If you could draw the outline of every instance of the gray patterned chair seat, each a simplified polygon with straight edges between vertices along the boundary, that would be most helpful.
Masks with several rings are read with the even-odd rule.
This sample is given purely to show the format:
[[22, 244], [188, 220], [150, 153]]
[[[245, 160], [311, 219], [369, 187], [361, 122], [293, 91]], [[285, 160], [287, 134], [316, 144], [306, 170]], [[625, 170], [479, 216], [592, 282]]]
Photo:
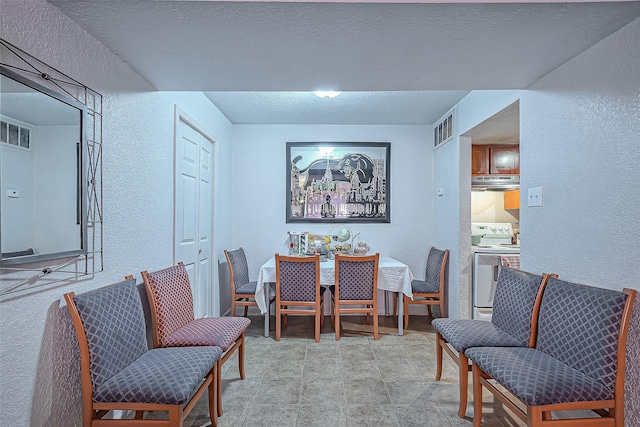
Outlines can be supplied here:
[[599, 381], [536, 349], [528, 348], [475, 347], [467, 349], [465, 353], [468, 358], [472, 360], [484, 371], [528, 405], [536, 406], [560, 403], [583, 401], [592, 401], [613, 399], [613, 391]]
[[180, 405], [184, 404], [198, 387], [221, 355], [222, 351], [219, 347], [183, 347], [154, 349], [146, 352], [132, 363], [114, 375], [95, 389], [93, 398], [94, 402], [103, 402], [154, 403]]
[[257, 285], [257, 281], [252, 281], [240, 286], [236, 287], [236, 293], [243, 294], [255, 294]]
[[447, 342], [457, 351], [463, 353], [468, 348], [481, 346], [494, 347], [524, 347], [528, 343], [520, 341], [488, 321], [461, 319], [440, 318], [432, 320], [432, 325], [436, 328]]
[[439, 293], [439, 283], [438, 285], [425, 281], [416, 279], [411, 282], [412, 292], [415, 293]]

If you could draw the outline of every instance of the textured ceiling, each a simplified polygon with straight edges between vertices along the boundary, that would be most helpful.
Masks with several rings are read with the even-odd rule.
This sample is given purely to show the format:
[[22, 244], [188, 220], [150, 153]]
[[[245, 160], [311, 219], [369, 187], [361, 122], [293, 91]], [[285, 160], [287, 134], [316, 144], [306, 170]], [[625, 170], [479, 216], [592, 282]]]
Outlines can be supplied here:
[[[212, 92], [207, 95], [233, 123], [329, 123], [333, 124], [408, 123], [432, 124], [471, 89], [522, 89], [639, 16], [640, 2], [574, 3], [466, 4], [420, 3], [297, 3], [142, 0], [138, 1], [66, 0], [49, 0], [160, 90], [180, 90]], [[300, 93], [317, 89], [333, 89], [348, 92], [332, 100], [313, 99]]]

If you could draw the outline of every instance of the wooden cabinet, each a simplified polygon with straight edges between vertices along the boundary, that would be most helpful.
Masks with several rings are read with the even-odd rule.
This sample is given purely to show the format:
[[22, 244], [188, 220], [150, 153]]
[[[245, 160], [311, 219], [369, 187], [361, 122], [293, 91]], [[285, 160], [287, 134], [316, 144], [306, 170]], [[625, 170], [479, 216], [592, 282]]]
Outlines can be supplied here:
[[496, 145], [490, 144], [488, 145], [472, 145], [472, 175], [489, 175], [493, 174], [514, 175], [519, 175], [519, 145], [515, 144], [501, 145]]
[[519, 209], [520, 207], [520, 189], [505, 191], [504, 194], [504, 210]]
[[472, 145], [472, 175], [483, 175], [489, 173], [489, 165], [490, 161], [489, 156], [489, 145]]

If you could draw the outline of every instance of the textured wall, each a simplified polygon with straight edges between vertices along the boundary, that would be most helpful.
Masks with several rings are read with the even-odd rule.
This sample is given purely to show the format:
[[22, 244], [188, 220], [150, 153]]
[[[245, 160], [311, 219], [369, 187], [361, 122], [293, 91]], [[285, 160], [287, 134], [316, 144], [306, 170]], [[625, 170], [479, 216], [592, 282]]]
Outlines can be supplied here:
[[230, 243], [230, 205], [229, 174], [231, 125], [201, 93], [158, 93], [140, 76], [44, 0], [10, 0], [1, 2], [0, 36], [104, 95], [103, 207], [104, 215], [104, 271], [80, 283], [66, 284], [0, 302], [0, 426], [80, 426], [80, 395], [77, 347], [66, 308], [61, 301], [62, 294], [69, 291], [83, 292], [121, 280], [125, 274], [163, 267], [173, 262], [173, 215], [172, 211], [174, 106], [178, 105], [201, 124], [216, 142], [216, 153], [218, 157], [215, 229], [216, 240], [222, 249]]
[[[637, 196], [640, 183], [640, 147], [638, 140], [640, 127], [640, 18], [623, 28], [531, 86], [521, 97], [521, 189], [542, 186], [544, 206], [539, 208], [521, 208], [522, 268], [527, 270], [553, 272], [564, 279], [614, 289], [628, 287], [640, 290], [637, 261], [640, 257], [640, 200]], [[640, 408], [637, 401], [640, 390], [640, 326], [638, 316], [640, 305], [638, 300], [628, 346], [626, 426], [640, 426]]]
[[430, 191], [432, 186], [431, 155], [430, 145], [425, 141], [431, 130], [425, 126], [316, 126], [294, 125], [235, 125], [233, 132], [234, 149], [233, 158], [234, 196], [233, 211], [233, 246], [243, 246], [247, 254], [250, 274], [255, 280], [260, 266], [276, 252], [286, 253], [287, 230], [305, 230], [328, 233], [333, 225], [323, 224], [285, 223], [285, 184], [286, 180], [285, 145], [286, 141], [391, 141], [391, 224], [348, 224], [354, 233], [362, 233], [359, 237], [382, 255], [396, 258], [409, 265], [416, 277], [423, 278], [428, 250], [433, 243]]

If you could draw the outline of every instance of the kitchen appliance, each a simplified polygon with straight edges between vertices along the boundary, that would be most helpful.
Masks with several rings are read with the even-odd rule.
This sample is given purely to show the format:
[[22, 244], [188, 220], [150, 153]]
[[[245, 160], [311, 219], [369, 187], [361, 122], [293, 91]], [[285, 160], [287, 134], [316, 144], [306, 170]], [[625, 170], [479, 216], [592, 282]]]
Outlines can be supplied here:
[[502, 261], [502, 257], [507, 257], [511, 260], [519, 258], [520, 249], [518, 244], [512, 244], [513, 229], [511, 223], [472, 223], [472, 235], [480, 237], [480, 243], [472, 245], [473, 271], [472, 289], [473, 303], [473, 311], [472, 315], [473, 319], [490, 320], [492, 315], [493, 299], [499, 271]]
[[519, 189], [519, 176], [515, 175], [472, 175], [471, 191], [502, 191], [515, 189]]

